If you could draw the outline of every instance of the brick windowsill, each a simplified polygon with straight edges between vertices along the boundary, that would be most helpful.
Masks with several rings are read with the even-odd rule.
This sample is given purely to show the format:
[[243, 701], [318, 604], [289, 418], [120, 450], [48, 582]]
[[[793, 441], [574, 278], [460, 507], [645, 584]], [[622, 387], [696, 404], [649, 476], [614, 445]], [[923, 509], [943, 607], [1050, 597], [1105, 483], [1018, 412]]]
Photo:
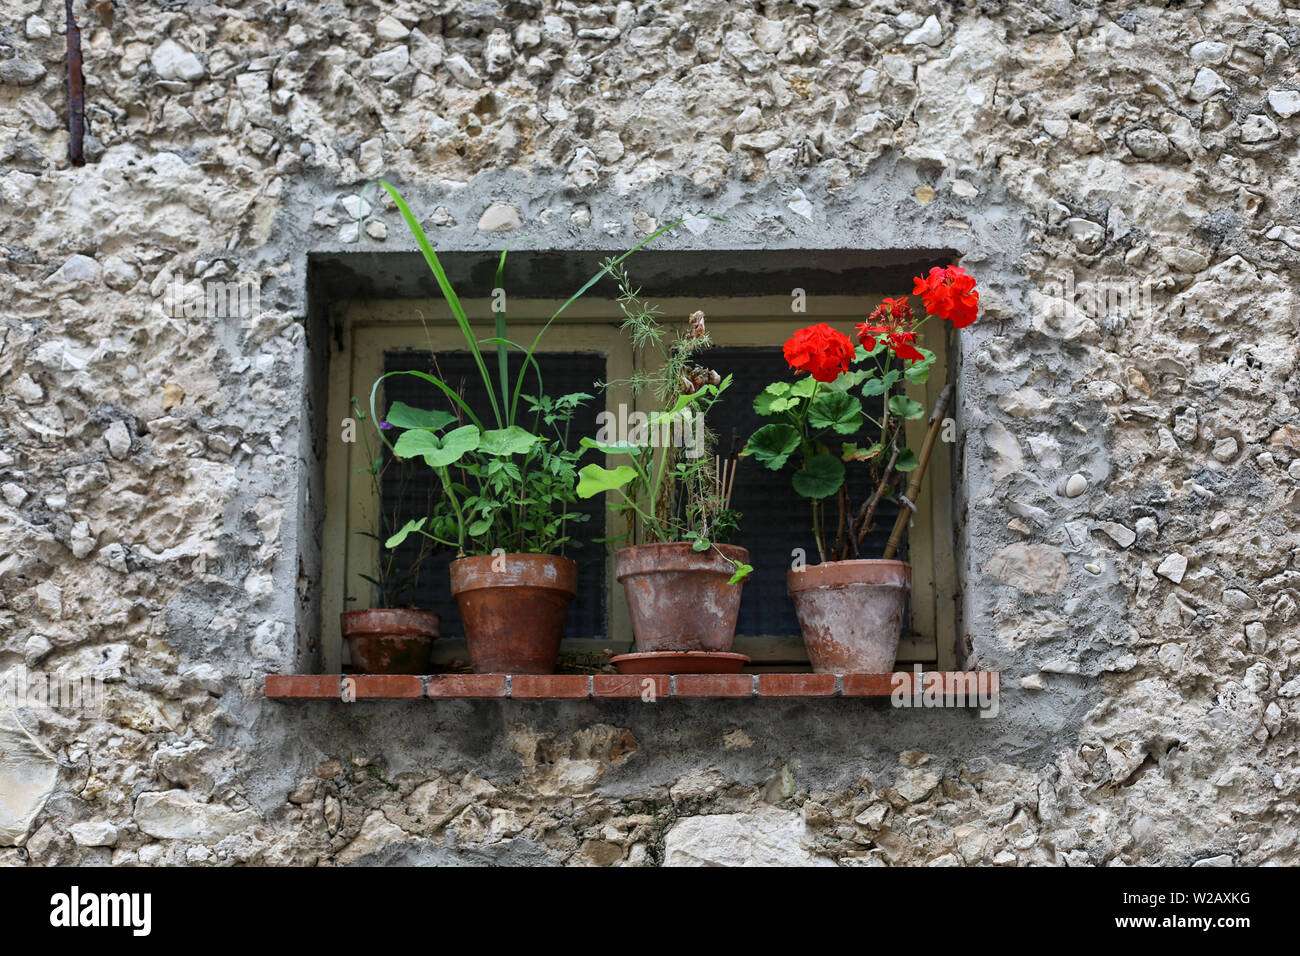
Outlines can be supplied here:
[[803, 673], [778, 673], [711, 675], [517, 675], [491, 674], [383, 675], [267, 675], [265, 697], [275, 700], [511, 699], [525, 700], [641, 699], [650, 688], [655, 698], [889, 698], [897, 685], [907, 693], [938, 693], [941, 686], [946, 696], [966, 690], [967, 706], [978, 707], [977, 692], [996, 699], [1000, 691], [999, 671], [933, 672], [922, 672], [919, 682], [913, 672], [838, 675]]

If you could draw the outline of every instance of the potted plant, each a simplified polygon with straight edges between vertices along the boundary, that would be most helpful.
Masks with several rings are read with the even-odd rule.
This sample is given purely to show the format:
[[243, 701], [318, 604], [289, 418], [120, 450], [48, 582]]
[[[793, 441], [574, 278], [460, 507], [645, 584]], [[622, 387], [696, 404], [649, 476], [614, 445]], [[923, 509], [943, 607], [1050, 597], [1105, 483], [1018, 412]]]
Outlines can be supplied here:
[[[555, 670], [566, 614], [577, 587], [577, 565], [561, 553], [571, 541], [570, 526], [586, 517], [573, 511], [580, 451], [567, 448], [567, 430], [575, 412], [591, 395], [575, 393], [553, 398], [543, 394], [540, 369], [534, 355], [547, 326], [606, 273], [603, 267], [552, 315], [527, 348], [509, 340], [504, 307], [494, 313], [495, 335], [480, 341], [416, 217], [394, 187], [380, 181], [399, 209], [438, 284], [476, 366], [491, 407], [490, 417], [479, 417], [456, 389], [435, 375], [408, 370], [386, 373], [371, 389], [372, 417], [380, 384], [393, 375], [415, 375], [436, 388], [454, 411], [413, 409], [395, 402], [380, 428], [401, 433], [388, 446], [397, 458], [420, 459], [435, 472], [443, 495], [426, 516], [411, 520], [384, 543], [391, 549], [414, 533], [457, 551], [450, 568], [451, 588], [460, 610], [472, 666], [476, 672], [551, 673]], [[523, 353], [523, 363], [513, 381], [508, 369], [508, 352], [513, 349]], [[490, 372], [482, 346], [492, 346], [497, 357], [496, 379]], [[613, 262], [619, 262], [676, 224], [661, 229]], [[496, 288], [503, 288], [506, 253], [502, 252], [496, 275]], [[524, 390], [535, 379], [535, 396]]]
[[[748, 659], [731, 652], [744, 579], [752, 569], [746, 549], [723, 543], [736, 529], [739, 516], [728, 507], [736, 462], [711, 454], [712, 439], [705, 427], [707, 413], [732, 381], [696, 363], [693, 355], [710, 344], [702, 311], [692, 314], [685, 330], [669, 336], [654, 307], [642, 302], [618, 262], [606, 262], [606, 268], [618, 283], [624, 330], [629, 333], [641, 368], [644, 351], [654, 349], [660, 356], [659, 370], [638, 375], [629, 384], [634, 395], [652, 395], [656, 411], [628, 416], [626, 434], [610, 436], [604, 428], [595, 439], [583, 438], [582, 445], [627, 461], [611, 469], [592, 463], [580, 469], [577, 493], [582, 499], [605, 493], [615, 497], [610, 509], [626, 517], [628, 545], [615, 552], [615, 573], [626, 592], [637, 653], [664, 655], [651, 668], [660, 673], [738, 667]], [[703, 660], [689, 655], [714, 655]]]
[[[401, 606], [404, 598], [416, 594], [422, 564], [429, 551], [428, 542], [423, 540], [413, 561], [404, 569], [399, 569], [393, 545], [387, 543], [394, 529], [396, 514], [389, 514], [381, 507], [377, 514], [374, 531], [357, 532], [375, 540], [379, 552], [375, 575], [361, 575], [375, 588], [375, 608], [343, 611], [340, 616], [341, 632], [348, 646], [354, 671], [375, 674], [420, 674], [428, 672], [433, 641], [439, 634], [440, 616], [431, 611]], [[375, 501], [381, 501], [380, 491], [385, 474], [392, 468], [399, 469], [401, 487], [408, 481], [411, 469], [408, 464], [380, 453], [381, 445], [371, 440], [371, 419], [353, 398], [354, 418], [362, 425], [360, 433], [366, 460], [364, 471], [368, 474]]]
[[[774, 471], [791, 465], [794, 492], [810, 500], [813, 536], [820, 564], [792, 569], [786, 577], [814, 672], [836, 673], [892, 671], [911, 583], [911, 565], [895, 559], [952, 390], [945, 384], [932, 413], [924, 443], [918, 454], [903, 444], [904, 423], [925, 416], [925, 407], [905, 394], [904, 383], [926, 383], [936, 356], [916, 343], [918, 331], [930, 317], [938, 317], [961, 329], [975, 320], [979, 302], [974, 279], [958, 266], [948, 266], [915, 279], [913, 293], [921, 296], [926, 315], [916, 321], [907, 298], [888, 298], [856, 329], [859, 345], [824, 323], [796, 331], [783, 347], [790, 368], [808, 374], [791, 382], [774, 382], [755, 398], [755, 412], [776, 420], [757, 429], [744, 450]], [[864, 558], [859, 554], [881, 502], [891, 497], [902, 505], [882, 558]], [[858, 504], [849, 499], [845, 466], [870, 468], [872, 493]], [[876, 440], [868, 444], [853, 441], [869, 422]], [[880, 418], [868, 414], [861, 399], [879, 402]], [[825, 532], [832, 501], [836, 511], [834, 535]], [[898, 486], [909, 475], [906, 490]]]

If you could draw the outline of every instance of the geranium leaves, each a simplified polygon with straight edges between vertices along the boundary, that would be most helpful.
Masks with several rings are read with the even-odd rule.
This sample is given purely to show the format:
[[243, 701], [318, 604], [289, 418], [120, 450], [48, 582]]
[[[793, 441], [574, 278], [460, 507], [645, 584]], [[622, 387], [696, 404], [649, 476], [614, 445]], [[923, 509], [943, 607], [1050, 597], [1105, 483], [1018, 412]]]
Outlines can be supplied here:
[[902, 374], [899, 369], [891, 369], [882, 376], [869, 378], [863, 385], [861, 392], [864, 397], [872, 397], [882, 395], [899, 380]]
[[795, 490], [802, 496], [815, 499], [825, 498], [836, 493], [843, 484], [845, 473], [844, 463], [832, 454], [820, 454], [807, 459], [804, 469], [795, 472], [792, 481]]
[[920, 403], [904, 395], [895, 395], [888, 400], [888, 408], [890, 413], [898, 417], [909, 420], [919, 419], [925, 415], [925, 407]]
[[753, 456], [771, 470], [778, 471], [785, 465], [791, 454], [800, 447], [800, 434], [794, 427], [784, 424], [769, 424], [758, 429], [751, 437], [743, 453]]
[[817, 397], [810, 406], [808, 421], [811, 427], [817, 430], [832, 429], [839, 434], [850, 435], [859, 430], [863, 420], [862, 406], [858, 399], [842, 391], [827, 391]]

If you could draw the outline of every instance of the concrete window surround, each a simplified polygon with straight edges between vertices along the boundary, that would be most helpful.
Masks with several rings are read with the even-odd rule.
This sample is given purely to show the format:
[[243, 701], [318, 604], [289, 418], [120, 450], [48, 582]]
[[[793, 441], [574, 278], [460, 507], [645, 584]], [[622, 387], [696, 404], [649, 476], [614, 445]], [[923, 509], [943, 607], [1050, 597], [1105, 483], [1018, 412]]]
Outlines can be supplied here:
[[[958, 258], [952, 249], [873, 250], [813, 249], [754, 250], [750, 249], [664, 250], [645, 248], [628, 261], [635, 279], [650, 300], [696, 296], [709, 299], [792, 296], [796, 290], [815, 305], [818, 296], [900, 295], [911, 291], [911, 277]], [[320, 410], [329, 408], [329, 362], [347, 361], [347, 344], [331, 304], [354, 299], [408, 300], [439, 297], [438, 289], [420, 254], [407, 252], [325, 253], [308, 256], [308, 308], [313, 320], [309, 337], [309, 431], [316, 439], [309, 465], [311, 487], [324, 486], [320, 450], [338, 438], [323, 419], [340, 408], [335, 395], [333, 411], [321, 415]], [[324, 614], [333, 612], [333, 602], [322, 600], [324, 590], [337, 585], [321, 573], [320, 556], [338, 546], [339, 528], [324, 530], [324, 513], [336, 491], [316, 496], [303, 517], [315, 534], [300, 536], [299, 566], [320, 583], [300, 606], [298, 632], [306, 635], [306, 653], [296, 667], [300, 674], [321, 673], [327, 656], [319, 642], [338, 639], [333, 629], [322, 626]], [[509, 256], [506, 286], [516, 296], [562, 300], [599, 270], [601, 260], [624, 250], [540, 250], [524, 247]], [[486, 297], [495, 284], [498, 251], [439, 250], [439, 257], [460, 297]], [[926, 559], [926, 600], [944, 600], [951, 608], [956, 587], [951, 527], [935, 527], [935, 560]], [[951, 458], [944, 453], [925, 485], [938, 487], [934, 507], [925, 506], [924, 533], [930, 535], [930, 520], [950, 526], [955, 513], [950, 500]], [[940, 669], [961, 664], [954, 618], [948, 613], [936, 621], [932, 612], [926, 615], [927, 626], [938, 639]], [[791, 311], [793, 323], [818, 322], [814, 305], [810, 314]], [[587, 298], [609, 297], [608, 283], [587, 292]], [[617, 602], [622, 595], [610, 593], [609, 601]]]

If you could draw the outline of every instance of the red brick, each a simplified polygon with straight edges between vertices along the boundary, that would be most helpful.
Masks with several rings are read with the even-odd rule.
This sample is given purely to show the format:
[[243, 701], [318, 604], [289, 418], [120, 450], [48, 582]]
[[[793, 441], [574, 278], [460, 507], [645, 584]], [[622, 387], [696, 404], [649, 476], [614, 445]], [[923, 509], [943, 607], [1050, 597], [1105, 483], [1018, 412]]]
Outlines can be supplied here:
[[586, 675], [514, 675], [511, 680], [511, 696], [516, 699], [576, 699], [585, 698], [590, 695], [590, 677]]
[[339, 699], [341, 695], [341, 675], [303, 675], [291, 674], [289, 675], [267, 675], [265, 683], [265, 697], [273, 699]]
[[667, 675], [623, 675], [597, 674], [593, 679], [595, 697], [609, 698], [627, 698], [642, 699], [645, 681], [651, 681], [655, 700], [669, 697], [671, 692], [670, 679]]
[[504, 674], [441, 674], [428, 677], [427, 694], [429, 698], [504, 698], [506, 694], [506, 679]]
[[875, 673], [845, 674], [842, 679], [843, 695], [848, 696], [865, 696], [888, 697], [893, 693], [896, 680], [901, 679], [904, 692], [910, 694], [913, 682], [911, 673], [900, 672], [898, 673]]
[[347, 688], [347, 682], [351, 680], [356, 699], [396, 699], [419, 698], [424, 696], [423, 678], [416, 675], [393, 675], [358, 674], [345, 676], [345, 692]]
[[748, 697], [753, 695], [753, 676], [746, 674], [694, 674], [692, 675], [677, 675], [676, 680], [676, 697]]
[[797, 673], [791, 674], [765, 673], [758, 676], [758, 692], [760, 696], [783, 697], [822, 697], [833, 696], [836, 691], [834, 674]]

